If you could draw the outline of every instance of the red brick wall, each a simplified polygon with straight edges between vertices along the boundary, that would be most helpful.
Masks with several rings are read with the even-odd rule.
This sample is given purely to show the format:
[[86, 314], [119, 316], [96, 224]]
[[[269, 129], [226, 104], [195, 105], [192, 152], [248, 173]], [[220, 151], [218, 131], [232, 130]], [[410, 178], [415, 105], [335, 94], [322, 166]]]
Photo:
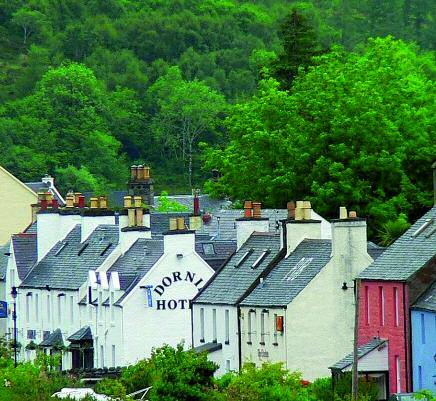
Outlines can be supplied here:
[[[401, 392], [405, 392], [409, 391], [411, 386], [410, 369], [410, 354], [408, 338], [409, 322], [408, 301], [407, 286], [399, 282], [367, 281], [361, 281], [359, 301], [359, 330], [358, 341], [359, 345], [365, 344], [378, 335], [382, 339], [389, 339], [389, 390], [391, 394], [397, 392], [396, 363], [396, 355], [400, 360], [400, 386]], [[394, 294], [396, 288], [398, 299], [398, 307], [395, 307]], [[383, 288], [383, 296], [384, 302], [382, 301], [380, 288]], [[384, 316], [381, 315], [382, 309], [382, 303], [384, 306]]]

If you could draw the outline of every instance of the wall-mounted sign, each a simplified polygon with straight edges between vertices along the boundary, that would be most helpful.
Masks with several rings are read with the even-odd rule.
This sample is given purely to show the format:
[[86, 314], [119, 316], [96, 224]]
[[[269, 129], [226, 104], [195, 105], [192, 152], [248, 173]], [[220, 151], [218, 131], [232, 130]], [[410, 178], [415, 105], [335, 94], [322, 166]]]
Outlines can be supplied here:
[[0, 301], [0, 318], [7, 318], [8, 316], [8, 306], [6, 301]]

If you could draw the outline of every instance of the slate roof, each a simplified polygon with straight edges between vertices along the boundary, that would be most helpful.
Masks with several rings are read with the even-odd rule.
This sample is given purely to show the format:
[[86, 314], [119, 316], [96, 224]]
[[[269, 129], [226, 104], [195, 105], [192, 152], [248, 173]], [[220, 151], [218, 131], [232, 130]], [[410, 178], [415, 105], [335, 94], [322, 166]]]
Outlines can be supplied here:
[[22, 234], [16, 234], [12, 236], [13, 250], [17, 269], [20, 280], [23, 280], [37, 261], [37, 239], [36, 234], [30, 234], [24, 233]]
[[61, 198], [59, 193], [57, 189], [51, 187], [49, 183], [40, 181], [38, 182], [29, 182], [25, 183], [26, 186], [36, 193], [40, 192], [44, 192], [48, 191], [52, 193], [54, 198], [58, 201], [59, 205], [64, 205], [64, 200]]
[[264, 279], [263, 283], [258, 284], [254, 290], [241, 301], [241, 305], [264, 306], [284, 306], [289, 304], [310, 282], [326, 265], [330, 261], [331, 255], [331, 241], [319, 239], [304, 239], [297, 247], [287, 258], [283, 258], [269, 273]]
[[41, 288], [45, 288], [47, 284], [53, 289], [78, 289], [88, 279], [88, 270], [96, 270], [110, 254], [118, 243], [118, 227], [114, 225], [99, 225], [83, 243], [81, 243], [81, 232], [80, 225], [76, 225], [68, 234], [65, 239], [57, 243], [48, 253], [28, 274], [22, 283], [20, 287]]
[[[197, 296], [193, 301], [197, 303], [211, 303], [233, 305], [239, 302], [240, 298], [244, 296], [248, 289], [257, 281], [259, 277], [278, 253], [280, 246], [280, 239], [279, 235], [271, 233], [260, 233], [254, 232], [244, 244], [215, 275]], [[271, 250], [254, 270], [252, 266], [258, 259], [262, 255], [265, 250]], [[235, 266], [248, 251], [247, 257], [236, 268]]]
[[56, 345], [60, 346], [59, 345], [64, 346], [63, 337], [60, 329], [58, 328], [49, 335], [46, 339], [42, 341], [39, 345], [43, 347], [51, 347]]
[[420, 296], [416, 302], [412, 305], [412, 308], [416, 309], [425, 310], [436, 312], [436, 280], [428, 289], [424, 294]]
[[221, 343], [209, 342], [210, 343], [206, 343], [193, 348], [196, 353], [200, 353], [204, 352], [211, 353], [222, 349], [222, 345]]
[[81, 328], [76, 332], [67, 338], [68, 341], [78, 341], [91, 340], [93, 339], [92, 334], [92, 332], [90, 326], [84, 326]]
[[4, 253], [9, 253], [10, 247], [10, 242], [9, 242], [4, 245], [0, 246], [0, 281], [4, 280], [6, 276], [8, 260], [9, 256]]
[[382, 255], [360, 274], [360, 279], [383, 280], [406, 281], [435, 256], [436, 252], [436, 207], [434, 207], [419, 219], [398, 239], [389, 247], [384, 251]]
[[152, 235], [154, 237], [159, 238], [163, 237], [163, 233], [169, 230], [169, 222], [170, 218], [184, 217], [185, 221], [185, 225], [189, 226], [189, 219], [190, 213], [186, 212], [151, 212], [150, 215], [150, 220]]
[[[359, 359], [366, 355], [386, 342], [387, 341], [379, 338], [375, 338], [367, 343], [358, 347], [358, 357]], [[350, 366], [353, 362], [353, 353], [349, 353], [346, 357], [334, 364], [333, 366], [329, 367], [329, 369], [336, 370], [342, 370]]]
[[212, 240], [208, 237], [204, 238], [205, 236], [201, 235], [196, 237], [195, 250], [215, 271], [219, 269], [226, 261], [236, 250], [237, 245], [235, 240]]
[[372, 242], [368, 241], [367, 246], [367, 251], [373, 260], [375, 260], [382, 255], [382, 253], [387, 249], [384, 247], [382, 247]]
[[32, 223], [23, 231], [23, 233], [32, 234], [37, 234], [37, 223], [36, 221]]
[[133, 281], [137, 281], [144, 276], [163, 254], [163, 240], [149, 239], [138, 239], [124, 254], [118, 258], [108, 271], [107, 273], [118, 272], [120, 280], [120, 286], [121, 290], [127, 290], [131, 285]]

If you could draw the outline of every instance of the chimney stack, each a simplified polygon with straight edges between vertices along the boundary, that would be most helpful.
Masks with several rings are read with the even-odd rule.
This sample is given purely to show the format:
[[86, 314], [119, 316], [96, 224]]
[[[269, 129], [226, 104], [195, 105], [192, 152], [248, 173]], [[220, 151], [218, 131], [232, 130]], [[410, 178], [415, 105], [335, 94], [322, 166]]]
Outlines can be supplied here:
[[269, 232], [269, 218], [262, 218], [261, 213], [261, 202], [244, 201], [244, 213], [243, 217], [236, 219], [236, 225], [237, 247], [238, 250], [246, 241], [250, 237], [253, 232]]
[[84, 208], [85, 206], [85, 196], [83, 195], [79, 195], [78, 198], [78, 207], [80, 208]]
[[46, 193], [44, 192], [38, 192], [38, 202], [40, 206], [40, 210], [46, 210], [48, 205], [48, 202], [46, 198]]
[[130, 177], [132, 181], [136, 181], [137, 173], [137, 167], [136, 165], [132, 165], [130, 169], [131, 174]]
[[310, 201], [297, 201], [295, 211], [295, 219], [288, 219], [283, 222], [282, 239], [281, 241], [284, 247], [286, 243], [286, 256], [287, 256], [296, 249], [299, 244], [305, 239], [321, 239], [321, 221], [311, 219], [311, 205]]
[[295, 208], [296, 210], [295, 202], [293, 201], [289, 201], [287, 204], [287, 209], [288, 213], [287, 218], [290, 219], [295, 219]]
[[130, 169], [130, 179], [128, 185], [128, 193], [135, 196], [141, 196], [144, 203], [149, 206], [153, 206], [154, 202], [154, 196], [153, 181], [150, 177], [150, 169], [148, 166], [140, 165], [132, 165]]
[[90, 209], [97, 209], [99, 206], [99, 198], [95, 197], [91, 197], [90, 200]]
[[67, 193], [66, 200], [66, 208], [74, 208], [75, 197], [73, 191], [72, 193], [71, 191]]
[[169, 218], [169, 231], [163, 233], [164, 237], [164, 253], [169, 253], [167, 252], [176, 253], [183, 256], [195, 252], [195, 231], [187, 229], [185, 225], [185, 219], [186, 218], [182, 217]]
[[194, 193], [194, 197], [193, 202], [194, 211], [193, 211], [194, 216], [200, 216], [200, 207], [199, 192], [197, 189]]

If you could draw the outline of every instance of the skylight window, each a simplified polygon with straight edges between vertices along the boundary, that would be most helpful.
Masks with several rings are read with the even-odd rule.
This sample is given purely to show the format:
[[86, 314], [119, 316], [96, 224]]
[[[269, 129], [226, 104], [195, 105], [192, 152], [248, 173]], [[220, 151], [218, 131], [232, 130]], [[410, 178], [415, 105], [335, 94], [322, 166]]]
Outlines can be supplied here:
[[304, 257], [298, 261], [296, 265], [289, 270], [287, 274], [283, 277], [282, 281], [291, 281], [295, 280], [304, 269], [312, 262], [313, 258], [312, 257], [308, 258]]
[[211, 243], [206, 243], [202, 244], [203, 251], [205, 255], [213, 255], [215, 254], [214, 245]]
[[89, 245], [89, 243], [85, 243], [80, 249], [78, 252], [78, 256], [80, 256], [85, 250]]
[[265, 258], [270, 252], [270, 250], [269, 249], [265, 249], [252, 265], [251, 267], [252, 269], [256, 269], [262, 262]]
[[422, 232], [429, 226], [433, 223], [433, 218], [429, 219], [425, 219], [427, 220], [412, 234], [412, 237], [416, 237]]
[[60, 247], [55, 253], [54, 256], [58, 256], [65, 247], [67, 246], [68, 242], [66, 241], [67, 242], [63, 242]]
[[245, 252], [239, 260], [235, 263], [234, 267], [237, 268], [241, 266], [248, 257], [253, 251], [253, 249], [249, 249], [249, 250]]
[[109, 249], [112, 245], [112, 243], [109, 243], [103, 250], [100, 254], [100, 256], [103, 256]]

